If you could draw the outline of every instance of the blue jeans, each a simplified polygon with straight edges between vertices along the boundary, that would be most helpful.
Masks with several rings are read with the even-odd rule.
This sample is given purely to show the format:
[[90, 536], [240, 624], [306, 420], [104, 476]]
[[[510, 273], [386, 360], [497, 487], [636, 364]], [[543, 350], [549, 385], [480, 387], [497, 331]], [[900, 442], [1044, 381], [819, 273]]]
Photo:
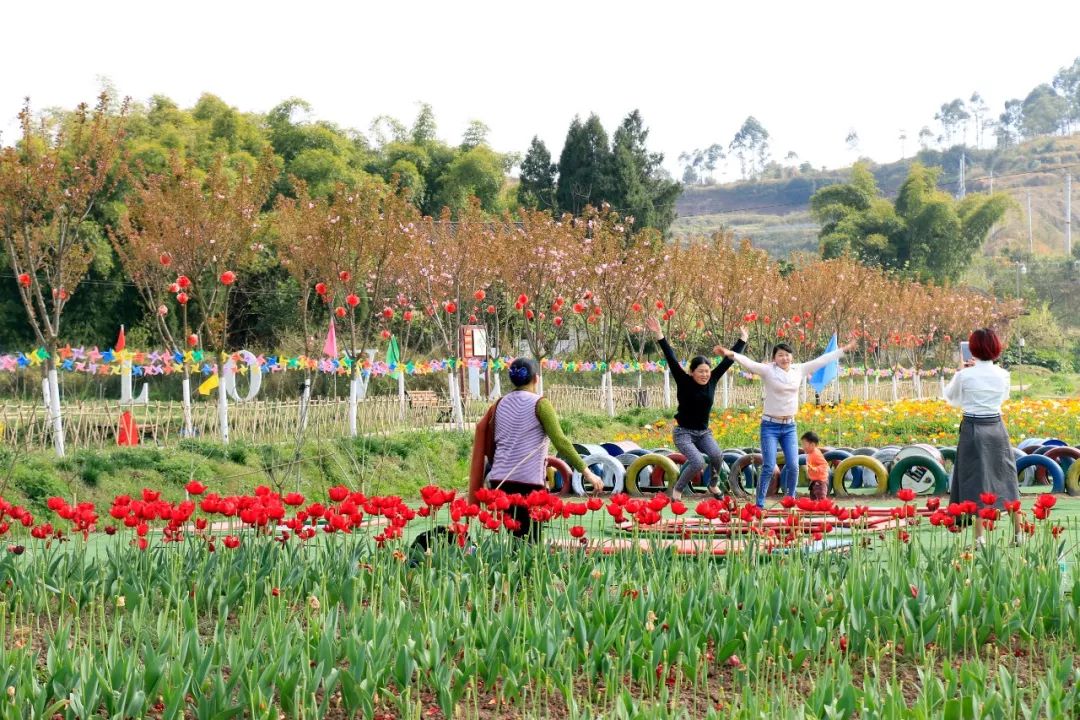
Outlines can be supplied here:
[[765, 504], [765, 499], [777, 462], [778, 445], [785, 455], [785, 464], [781, 470], [780, 487], [785, 495], [794, 496], [798, 479], [798, 457], [796, 423], [779, 423], [763, 420], [760, 427], [760, 437], [763, 460], [761, 475], [757, 486], [756, 501], [757, 506], [763, 508]]

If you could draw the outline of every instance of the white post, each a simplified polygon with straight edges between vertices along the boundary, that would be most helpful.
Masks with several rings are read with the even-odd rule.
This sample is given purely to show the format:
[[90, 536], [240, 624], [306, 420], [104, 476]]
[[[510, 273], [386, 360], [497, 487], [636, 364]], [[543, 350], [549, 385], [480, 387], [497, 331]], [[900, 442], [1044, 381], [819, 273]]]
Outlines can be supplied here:
[[670, 408], [672, 404], [671, 398], [670, 375], [670, 370], [665, 367], [663, 374], [663, 400], [665, 408]]
[[868, 401], [870, 396], [869, 381], [869, 376], [864, 373], [864, 384], [863, 390], [864, 400]]
[[184, 421], [184, 437], [193, 437], [193, 426], [192, 407], [190, 378], [185, 372], [185, 376], [182, 381], [182, 405]]
[[404, 370], [399, 370], [397, 379], [400, 414], [401, 419], [404, 420], [407, 413], [407, 405], [405, 379]]
[[308, 413], [310, 401], [311, 389], [311, 381], [310, 377], [305, 377], [303, 387], [300, 406], [300, 432], [302, 433], [306, 430], [308, 422]]
[[220, 437], [223, 444], [228, 444], [229, 440], [228, 407], [228, 402], [227, 383], [225, 379], [226, 368], [224, 363], [219, 369], [218, 400], [218, 413]]
[[544, 377], [542, 371], [537, 377], [537, 388], [538, 394], [543, 395], [544, 391]]
[[920, 400], [922, 399], [921, 376], [920, 370], [915, 369], [912, 376], [913, 387], [915, 394], [915, 398]]
[[728, 409], [730, 406], [731, 385], [733, 384], [732, 378], [726, 373], [722, 378], [722, 405], [723, 409]]
[[1065, 181], [1065, 252], [1066, 258], [1071, 258], [1072, 251], [1071, 244], [1071, 173], [1066, 172]]
[[899, 399], [898, 376], [898, 372], [894, 371], [892, 378], [892, 401], [896, 403]]
[[946, 386], [943, 369], [939, 374], [940, 397], [944, 398], [945, 394], [945, 388]]
[[613, 384], [610, 370], [608, 370], [604, 373], [607, 379], [606, 387], [607, 385], [606, 398], [606, 408], [610, 417], [614, 417], [615, 413], [614, 405]]
[[463, 406], [462, 408], [461, 396], [458, 389], [457, 376], [456, 371], [452, 370], [448, 372], [448, 385], [453, 421], [460, 429], [464, 429]]
[[50, 360], [47, 383], [50, 414], [53, 430], [53, 437], [54, 449], [58, 457], [65, 457], [65, 440], [62, 420], [60, 400], [58, 378], [55, 364]]
[[348, 416], [350, 437], [358, 437], [358, 429], [357, 414], [360, 389], [360, 377], [357, 375], [350, 379], [349, 408]]

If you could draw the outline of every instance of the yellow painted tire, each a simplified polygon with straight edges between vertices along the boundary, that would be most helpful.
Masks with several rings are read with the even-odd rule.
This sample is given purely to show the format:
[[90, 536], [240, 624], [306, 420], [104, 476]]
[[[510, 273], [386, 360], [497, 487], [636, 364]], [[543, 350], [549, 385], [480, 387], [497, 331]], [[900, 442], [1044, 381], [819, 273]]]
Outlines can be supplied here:
[[1066, 476], [1065, 488], [1068, 495], [1075, 496], [1080, 495], [1080, 460], [1072, 463]]
[[627, 469], [624, 479], [624, 489], [630, 496], [639, 496], [643, 494], [639, 488], [637, 482], [640, 472], [647, 467], [658, 466], [664, 469], [666, 488], [673, 488], [679, 476], [679, 467], [668, 457], [653, 453], [638, 457]]
[[854, 455], [841, 461], [833, 471], [833, 482], [834, 494], [838, 497], [848, 497], [853, 494], [844, 486], [844, 477], [852, 468], [859, 467], [869, 469], [877, 477], [877, 486], [875, 495], [885, 495], [887, 491], [889, 474], [884, 465], [879, 461], [869, 456]]

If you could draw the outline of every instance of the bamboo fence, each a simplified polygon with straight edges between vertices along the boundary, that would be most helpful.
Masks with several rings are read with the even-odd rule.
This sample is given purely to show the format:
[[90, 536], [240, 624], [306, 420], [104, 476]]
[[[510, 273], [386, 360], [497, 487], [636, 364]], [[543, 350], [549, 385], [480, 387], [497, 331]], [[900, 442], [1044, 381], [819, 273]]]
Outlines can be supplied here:
[[[131, 410], [142, 443], [163, 448], [185, 440], [182, 403], [175, 401], [157, 401], [145, 405], [123, 406], [116, 400], [76, 400], [63, 403], [66, 444], [73, 449], [116, 446], [122, 411]], [[229, 404], [230, 440], [252, 444], [295, 442], [300, 418], [300, 401], [292, 399]], [[402, 408], [397, 395], [378, 395], [359, 400], [357, 412], [358, 433], [366, 435], [413, 429], [453, 428], [447, 406]], [[0, 440], [4, 446], [37, 450], [52, 447], [51, 426], [44, 406], [26, 402], [9, 401], [0, 403]], [[858, 400], [882, 401], [941, 397], [938, 380], [923, 380], [920, 388], [910, 380], [897, 382], [895, 390], [891, 380], [865, 382], [854, 378], [833, 383], [819, 401]], [[304, 439], [340, 438], [348, 435], [348, 402], [345, 398], [312, 399], [309, 404]], [[598, 414], [606, 410], [602, 389], [551, 384], [544, 391], [560, 413]], [[640, 387], [613, 387], [615, 413], [640, 408], [663, 409], [664, 394], [662, 385], [651, 384]], [[192, 407], [193, 431], [189, 438], [218, 442], [219, 430], [216, 402], [195, 402]], [[734, 380], [726, 391], [728, 407], [751, 407], [761, 405], [760, 385]], [[475, 422], [489, 406], [485, 400], [473, 399], [465, 403], [465, 423]], [[723, 407], [724, 390], [718, 389], [716, 407]], [[805, 402], [815, 402], [812, 392], [803, 398]], [[675, 401], [675, 387], [671, 385], [671, 402]]]

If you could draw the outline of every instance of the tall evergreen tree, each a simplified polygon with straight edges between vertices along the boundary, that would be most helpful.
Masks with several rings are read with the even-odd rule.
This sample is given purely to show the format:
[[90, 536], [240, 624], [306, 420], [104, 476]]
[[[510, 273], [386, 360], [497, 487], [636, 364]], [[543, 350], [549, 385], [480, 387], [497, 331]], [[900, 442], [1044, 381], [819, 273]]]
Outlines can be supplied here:
[[674, 204], [681, 191], [681, 185], [667, 176], [662, 169], [663, 154], [649, 152], [646, 144], [649, 132], [638, 110], [634, 110], [624, 120], [613, 136], [613, 145], [608, 180], [611, 194], [608, 200], [621, 214], [633, 217], [635, 228], [650, 227], [665, 231], [675, 218]]
[[521, 166], [520, 181], [517, 192], [518, 201], [522, 206], [550, 210], [555, 208], [556, 175], [559, 167], [552, 163], [550, 153], [543, 141], [534, 135]]
[[596, 206], [608, 199], [609, 191], [606, 174], [611, 153], [607, 135], [597, 115], [593, 114], [583, 124], [579, 117], [575, 117], [569, 128], [558, 165], [559, 173], [556, 189], [556, 200], [559, 211], [578, 214], [588, 205]]

